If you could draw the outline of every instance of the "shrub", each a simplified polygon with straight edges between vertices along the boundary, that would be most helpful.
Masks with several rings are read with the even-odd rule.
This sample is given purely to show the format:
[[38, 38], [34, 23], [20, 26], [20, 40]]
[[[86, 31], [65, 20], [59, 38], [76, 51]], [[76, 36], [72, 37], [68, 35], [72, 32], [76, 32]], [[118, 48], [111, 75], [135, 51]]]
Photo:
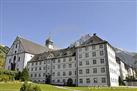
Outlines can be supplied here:
[[26, 82], [21, 86], [20, 91], [41, 91], [40, 87], [36, 85], [34, 85], [30, 84]]

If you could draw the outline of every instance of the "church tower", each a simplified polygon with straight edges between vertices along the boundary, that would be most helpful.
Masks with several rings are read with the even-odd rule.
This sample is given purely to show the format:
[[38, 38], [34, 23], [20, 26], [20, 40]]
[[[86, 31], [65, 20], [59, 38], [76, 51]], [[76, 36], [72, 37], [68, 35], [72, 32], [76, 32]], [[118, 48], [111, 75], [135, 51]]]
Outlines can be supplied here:
[[46, 38], [45, 45], [46, 46], [50, 49], [54, 49], [53, 41], [52, 41], [50, 37], [47, 39]]

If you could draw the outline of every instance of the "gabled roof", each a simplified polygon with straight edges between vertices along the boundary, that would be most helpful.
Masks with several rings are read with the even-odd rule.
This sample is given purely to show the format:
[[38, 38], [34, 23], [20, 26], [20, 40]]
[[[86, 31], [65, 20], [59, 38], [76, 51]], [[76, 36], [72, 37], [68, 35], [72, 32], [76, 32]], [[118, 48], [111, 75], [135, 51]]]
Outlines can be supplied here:
[[17, 37], [21, 43], [22, 47], [23, 47], [24, 51], [32, 54], [37, 54], [42, 53], [49, 50], [46, 46], [43, 46], [38, 44], [26, 39], [19, 37]]
[[100, 38], [95, 34], [92, 35], [94, 36], [92, 36], [87, 40], [83, 43], [83, 45], [90, 44], [95, 44], [105, 42], [105, 41]]
[[[72, 56], [70, 57], [75, 56], [75, 52], [76, 52], [75, 48], [64, 48], [66, 49], [62, 49], [50, 51], [39, 54], [35, 55], [29, 62], [29, 63], [37, 61], [41, 61], [45, 59], [48, 59], [48, 56], [51, 54], [53, 54], [53, 58], [52, 56], [53, 59], [67, 57], [68, 57]], [[68, 52], [69, 52], [69, 53], [68, 54]]]

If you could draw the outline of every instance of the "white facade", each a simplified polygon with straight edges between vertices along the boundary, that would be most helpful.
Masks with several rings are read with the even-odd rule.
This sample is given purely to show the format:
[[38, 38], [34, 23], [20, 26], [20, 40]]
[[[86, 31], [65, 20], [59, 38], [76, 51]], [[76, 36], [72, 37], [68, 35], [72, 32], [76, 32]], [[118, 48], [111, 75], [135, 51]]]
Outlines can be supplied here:
[[[106, 43], [100, 43], [102, 44], [98, 44], [92, 45], [79, 47], [75, 48], [76, 55], [74, 56], [59, 57], [57, 58], [53, 56], [55, 55], [49, 52], [49, 56], [45, 56], [45, 60], [39, 61], [40, 60], [31, 61], [28, 63], [28, 67], [30, 72], [31, 80], [36, 82], [45, 83], [46, 79], [47, 79], [46, 75], [50, 75], [51, 76], [50, 81], [51, 84], [66, 85], [68, 81], [69, 77], [70, 78], [72, 79], [72, 83], [78, 86], [118, 86], [118, 76], [119, 78], [118, 71], [118, 65], [116, 62], [115, 53], [111, 46], [110, 46]], [[43, 69], [35, 71], [34, 68], [38, 69], [40, 67]], [[40, 61], [41, 63], [42, 61], [41, 65], [38, 65]], [[37, 61], [37, 65], [33, 65], [36, 63]], [[40, 54], [43, 55], [45, 54]], [[39, 57], [41, 58], [40, 55]], [[108, 69], [109, 66], [109, 71]], [[42, 75], [39, 75], [40, 74]]]
[[22, 69], [27, 65], [23, 65], [25, 64], [23, 63], [27, 61], [24, 59], [26, 55], [27, 56], [27, 54], [25, 54], [25, 53], [21, 44], [20, 45], [20, 41], [17, 39], [19, 38], [17, 38], [12, 45], [6, 57], [6, 62], [5, 69], [12, 70], [12, 65], [11, 65], [14, 61], [15, 63], [15, 67], [13, 67], [13, 70], [17, 70], [22, 71]]
[[12, 45], [8, 54], [7, 53], [5, 69], [22, 71], [27, 65], [28, 68], [30, 77], [33, 82], [43, 83], [47, 83], [61, 85], [66, 85], [87, 86], [119, 86], [119, 75], [122, 79], [126, 79], [127, 76], [132, 76], [133, 73], [134, 75], [134, 71], [130, 67], [127, 69], [124, 62], [120, 60], [119, 64], [116, 59], [116, 54], [114, 48], [107, 42], [101, 39], [97, 36], [94, 34], [91, 38], [89, 35], [88, 41], [84, 41], [79, 44], [81, 45], [73, 45], [70, 47], [63, 49], [52, 50], [54, 48], [49, 46], [54, 46], [52, 41], [49, 39], [47, 40], [45, 45], [49, 47], [50, 50], [46, 51], [45, 48], [38, 45], [27, 40], [21, 39], [17, 37], [13, 44]]
[[27, 62], [28, 62], [33, 58], [35, 53], [32, 53], [32, 48], [30, 47], [34, 47], [33, 46], [37, 48], [37, 45], [39, 49], [37, 49], [41, 51], [39, 47], [39, 45], [35, 44], [32, 42], [28, 40], [18, 37], [17, 37], [13, 43], [7, 55], [6, 54], [6, 58], [5, 69], [12, 70], [22, 71], [24, 67], [25, 68], [27, 66]]

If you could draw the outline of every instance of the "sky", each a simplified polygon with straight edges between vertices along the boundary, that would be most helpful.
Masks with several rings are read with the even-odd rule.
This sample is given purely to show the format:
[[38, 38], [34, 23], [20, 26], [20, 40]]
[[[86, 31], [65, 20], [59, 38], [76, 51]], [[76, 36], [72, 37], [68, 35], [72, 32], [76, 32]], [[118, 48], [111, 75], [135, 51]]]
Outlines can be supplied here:
[[43, 45], [44, 45], [46, 39], [50, 36], [54, 42], [55, 45], [61, 48], [64, 48], [68, 46], [72, 43], [77, 40], [82, 36], [86, 34], [91, 34], [95, 33], [100, 37], [109, 42], [112, 46], [116, 47], [133, 52], [137, 52], [137, 1], [135, 0], [0, 0], [0, 44], [2, 44], [10, 47], [17, 36], [21, 36], [22, 37]]

